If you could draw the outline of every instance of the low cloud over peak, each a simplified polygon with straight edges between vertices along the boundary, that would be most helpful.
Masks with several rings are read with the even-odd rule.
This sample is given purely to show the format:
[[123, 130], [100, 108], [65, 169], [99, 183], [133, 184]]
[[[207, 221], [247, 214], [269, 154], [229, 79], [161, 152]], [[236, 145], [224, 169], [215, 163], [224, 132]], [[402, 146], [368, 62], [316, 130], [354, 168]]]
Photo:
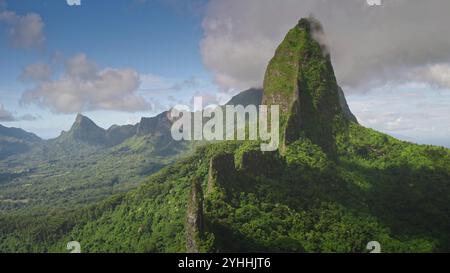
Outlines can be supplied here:
[[[261, 85], [266, 67], [276, 48], [288, 30], [293, 27], [300, 17], [306, 17], [313, 14], [323, 25], [339, 83], [345, 87], [356, 88], [364, 88], [389, 82], [410, 81], [413, 73], [421, 69], [429, 69], [433, 64], [450, 65], [450, 31], [448, 27], [450, 20], [448, 13], [450, 9], [450, 0], [384, 0], [381, 5], [369, 5], [366, 0], [321, 0], [285, 0], [281, 1], [263, 0], [212, 0], [209, 4], [203, 24], [205, 35], [201, 43], [201, 50], [205, 65], [214, 72], [216, 82], [225, 90], [233, 90]], [[434, 68], [426, 79], [427, 83], [437, 84], [446, 88], [450, 87], [445, 75], [445, 69]]]

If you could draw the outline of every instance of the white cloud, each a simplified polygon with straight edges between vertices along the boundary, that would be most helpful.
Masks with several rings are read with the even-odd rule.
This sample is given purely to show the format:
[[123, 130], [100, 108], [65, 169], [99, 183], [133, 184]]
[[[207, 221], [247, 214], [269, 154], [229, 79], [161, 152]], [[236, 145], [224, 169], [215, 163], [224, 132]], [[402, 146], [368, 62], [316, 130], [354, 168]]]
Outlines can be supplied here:
[[84, 53], [80, 53], [70, 58], [66, 62], [66, 67], [65, 65], [67, 75], [73, 78], [79, 79], [83, 79], [87, 80], [96, 78], [99, 70], [98, 66], [92, 61], [88, 59]]
[[31, 64], [25, 67], [19, 77], [20, 80], [25, 81], [37, 82], [49, 80], [51, 78], [52, 74], [52, 70], [50, 66], [44, 63], [34, 63], [36, 64]]
[[66, 3], [70, 6], [80, 6], [81, 4], [81, 0], [66, 0]]
[[29, 13], [25, 15], [18, 15], [12, 11], [4, 10], [6, 11], [0, 11], [0, 21], [8, 25], [9, 26], [8, 33], [11, 45], [18, 48], [31, 48], [40, 47], [44, 45], [45, 40], [44, 29], [45, 25], [42, 19], [39, 14], [33, 13]]
[[21, 98], [22, 103], [35, 103], [52, 111], [58, 113], [72, 113], [96, 110], [115, 110], [129, 112], [139, 111], [148, 109], [149, 105], [145, 99], [137, 93], [140, 82], [138, 73], [132, 69], [99, 68], [96, 64], [88, 59], [85, 54], [78, 54], [67, 60], [65, 71], [58, 79], [41, 82], [34, 88], [25, 92]]
[[220, 103], [216, 94], [207, 93], [199, 92], [195, 92], [195, 94], [191, 97], [190, 102], [190, 107], [193, 108], [194, 102], [194, 98], [201, 98], [202, 100], [202, 107], [204, 108], [212, 105], [213, 106], [220, 105]]
[[0, 103], [0, 121], [3, 122], [11, 122], [23, 120], [26, 121], [34, 121], [40, 118], [41, 117], [33, 115], [29, 114], [26, 114], [21, 116], [17, 116], [12, 113], [6, 109], [5, 108], [2, 103], [1, 105]]
[[289, 29], [293, 27], [300, 18], [312, 14], [323, 24], [339, 83], [344, 86], [362, 89], [371, 86], [376, 86], [391, 81], [409, 81], [411, 71], [437, 63], [450, 64], [450, 35], [448, 35], [450, 0], [384, 0], [381, 6], [370, 7], [365, 0], [282, 0], [278, 1], [268, 0], [211, 0], [208, 6], [203, 24], [205, 36], [201, 43], [201, 51], [204, 63], [214, 73], [216, 81], [224, 89], [241, 89], [253, 86], [261, 86], [265, 69], [277, 46]]
[[20, 115], [19, 120], [30, 121], [34, 121], [42, 118], [38, 115], [26, 114], [21, 116]]
[[192, 101], [192, 97], [198, 95], [203, 96], [208, 103], [217, 103], [215, 91], [217, 88], [211, 83], [209, 79], [193, 76], [186, 78], [167, 78], [152, 74], [140, 74], [141, 84], [139, 90], [140, 94], [148, 98], [152, 106], [152, 111], [164, 111], [169, 109], [178, 104], [189, 105]]
[[204, 84], [203, 80], [196, 77], [190, 77], [186, 79], [171, 79], [152, 74], [140, 74], [141, 81], [141, 85], [140, 90], [154, 94], [158, 94], [158, 93], [166, 95], [169, 91], [170, 92], [184, 91], [192, 89], [197, 88]]
[[435, 85], [438, 88], [445, 88], [450, 89], [450, 64], [434, 64], [427, 66], [421, 67], [414, 70], [410, 73], [411, 80], [416, 81], [427, 83], [431, 85]]
[[12, 113], [5, 109], [3, 105], [1, 103], [0, 106], [0, 121], [5, 122], [15, 121], [16, 120]]
[[432, 90], [429, 85], [408, 84], [398, 87], [384, 86], [365, 93], [352, 93], [347, 96], [348, 103], [362, 125], [381, 131], [405, 140], [422, 143], [450, 146], [449, 132], [448, 130], [450, 122], [450, 93], [442, 90]]
[[382, 5], [382, 1], [380, 0], [366, 0], [367, 4], [370, 6], [380, 6]]

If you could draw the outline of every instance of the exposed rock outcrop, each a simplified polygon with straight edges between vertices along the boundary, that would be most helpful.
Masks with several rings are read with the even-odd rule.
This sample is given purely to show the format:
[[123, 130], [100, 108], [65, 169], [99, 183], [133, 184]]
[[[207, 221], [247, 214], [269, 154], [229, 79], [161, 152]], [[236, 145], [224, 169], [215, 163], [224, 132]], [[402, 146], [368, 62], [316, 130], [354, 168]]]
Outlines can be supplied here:
[[349, 121], [355, 121], [354, 117], [350, 117], [350, 112], [344, 98], [340, 96], [340, 89], [337, 84], [329, 53], [316, 37], [321, 37], [323, 33], [321, 25], [313, 19], [301, 19], [297, 25], [289, 31], [285, 38], [276, 51], [275, 55], [269, 63], [264, 80], [264, 94], [262, 103], [269, 105], [279, 105], [282, 117], [282, 136], [283, 144], [287, 145], [302, 137], [306, 137], [319, 146], [329, 155], [334, 155], [336, 150], [335, 143], [335, 138], [337, 134], [346, 128]]
[[210, 161], [208, 178], [207, 191], [208, 195], [216, 189], [227, 185], [228, 184], [232, 183], [235, 178], [236, 174], [234, 154], [220, 154], [213, 157]]
[[358, 121], [356, 117], [351, 111], [347, 103], [344, 92], [340, 86], [338, 88], [339, 102], [340, 104], [345, 117], [350, 121], [356, 123], [358, 123]]
[[250, 174], [256, 176], [261, 176], [272, 177], [280, 173], [282, 161], [279, 157], [279, 152], [264, 152], [254, 149], [256, 150], [250, 150], [243, 152], [239, 161], [239, 169], [245, 173]]
[[144, 135], [170, 135], [170, 130], [172, 125], [172, 121], [170, 111], [165, 111], [154, 117], [147, 118], [143, 117], [137, 125], [137, 135], [141, 136]]
[[187, 210], [186, 229], [186, 251], [189, 253], [196, 253], [200, 252], [200, 243], [201, 245], [200, 237], [203, 231], [204, 220], [203, 219], [203, 193], [200, 181], [199, 179], [195, 179], [192, 183], [189, 197]]
[[78, 114], [75, 121], [70, 130], [62, 135], [66, 140], [71, 139], [81, 141], [93, 145], [105, 145], [107, 142], [106, 131], [102, 128], [96, 125], [92, 120], [87, 117], [82, 115], [83, 114]]

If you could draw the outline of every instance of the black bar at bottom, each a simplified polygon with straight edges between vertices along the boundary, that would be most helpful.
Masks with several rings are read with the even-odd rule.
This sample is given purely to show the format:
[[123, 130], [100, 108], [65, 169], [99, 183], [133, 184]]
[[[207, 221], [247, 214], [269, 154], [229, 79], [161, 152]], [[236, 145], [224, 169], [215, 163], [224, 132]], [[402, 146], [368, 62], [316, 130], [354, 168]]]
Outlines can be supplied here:
[[34, 269], [42, 266], [42, 269], [50, 269], [62, 272], [70, 269], [80, 272], [90, 271], [94, 268], [105, 269], [112, 269], [116, 271], [135, 272], [136, 270], [130, 271], [131, 268], [139, 268], [139, 272], [318, 272], [323, 269], [333, 270], [342, 269], [347, 271], [354, 270], [361, 272], [373, 271], [382, 272], [398, 267], [403, 272], [408, 269], [415, 269], [419, 266], [425, 264], [436, 266], [440, 263], [445, 264], [450, 256], [446, 254], [325, 254], [266, 254], [262, 253], [230, 254], [147, 254], [84, 254], [0, 254], [0, 263], [4, 266], [9, 262], [17, 271], [22, 266], [26, 266], [32, 264]]

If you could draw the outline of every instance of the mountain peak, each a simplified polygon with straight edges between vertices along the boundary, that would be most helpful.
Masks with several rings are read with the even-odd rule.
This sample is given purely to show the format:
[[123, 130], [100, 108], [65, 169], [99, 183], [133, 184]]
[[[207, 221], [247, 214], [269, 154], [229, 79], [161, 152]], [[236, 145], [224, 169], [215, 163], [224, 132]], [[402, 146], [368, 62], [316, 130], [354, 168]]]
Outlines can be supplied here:
[[76, 123], [80, 123], [81, 122], [85, 119], [90, 119], [80, 113], [78, 113], [75, 120]]
[[283, 140], [286, 145], [302, 137], [308, 138], [314, 143], [320, 146], [325, 152], [334, 153], [335, 149], [335, 137], [337, 133], [347, 127], [350, 115], [344, 113], [345, 97], [340, 98], [339, 89], [332, 66], [330, 55], [321, 41], [323, 34], [322, 27], [318, 21], [313, 18], [302, 18], [295, 27], [291, 29], [277, 49], [267, 68], [264, 81], [264, 87], [263, 104], [270, 105], [279, 105], [282, 118]]
[[323, 32], [323, 29], [319, 21], [312, 17], [308, 17], [310, 18], [301, 18], [298, 22], [297, 27], [303, 29], [307, 32], [309, 33], [313, 32], [314, 33]]
[[82, 114], [78, 113], [73, 124], [68, 132], [61, 135], [64, 140], [69, 141], [74, 140], [88, 143], [94, 145], [104, 145], [106, 142], [106, 130], [98, 126], [90, 119]]
[[148, 118], [142, 117], [140, 121], [137, 126], [137, 135], [166, 135], [166, 136], [170, 135], [170, 131], [172, 123], [172, 119], [169, 111], [164, 111], [156, 116]]
[[79, 124], [83, 124], [87, 126], [93, 126], [98, 127], [93, 120], [92, 120], [88, 117], [80, 113], [78, 113], [75, 119], [74, 125]]
[[261, 103], [263, 91], [262, 89], [252, 88], [247, 90], [246, 90], [239, 93], [231, 98], [226, 104], [227, 105], [244, 105], [242, 106], [254, 105], [259, 106]]

